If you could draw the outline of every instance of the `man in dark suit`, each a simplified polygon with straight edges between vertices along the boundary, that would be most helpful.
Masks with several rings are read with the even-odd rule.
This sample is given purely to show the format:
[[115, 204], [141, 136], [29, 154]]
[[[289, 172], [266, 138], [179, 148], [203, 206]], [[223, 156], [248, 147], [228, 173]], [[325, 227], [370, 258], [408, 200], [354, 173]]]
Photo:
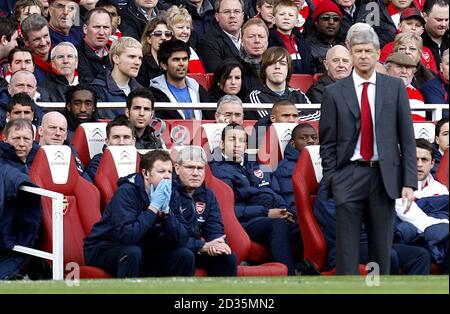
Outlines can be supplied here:
[[322, 113], [320, 127], [321, 153], [323, 169], [323, 178], [336, 203], [337, 213], [336, 269], [338, 274], [358, 274], [360, 232], [363, 221], [367, 231], [369, 244], [369, 260], [378, 263], [380, 274], [390, 274], [390, 250], [392, 246], [393, 229], [395, 216], [394, 204], [396, 198], [403, 197], [406, 213], [414, 199], [413, 190], [417, 188], [415, 141], [407, 93], [404, 85], [400, 80], [375, 73], [375, 66], [379, 57], [380, 47], [378, 37], [374, 31], [370, 29], [353, 34], [350, 40], [350, 51], [354, 67], [352, 75], [326, 87], [322, 104]]

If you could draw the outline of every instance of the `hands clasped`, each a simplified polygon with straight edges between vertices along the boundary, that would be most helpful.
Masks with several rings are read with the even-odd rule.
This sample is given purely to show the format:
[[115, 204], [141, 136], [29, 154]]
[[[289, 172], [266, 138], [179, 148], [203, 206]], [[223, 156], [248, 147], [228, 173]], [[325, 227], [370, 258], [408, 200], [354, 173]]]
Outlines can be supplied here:
[[148, 195], [150, 200], [150, 206], [161, 212], [165, 213], [169, 213], [169, 206], [172, 190], [172, 181], [169, 179], [162, 179], [159, 183], [155, 189], [152, 183], [150, 190]]
[[222, 255], [222, 254], [229, 255], [231, 254], [231, 250], [229, 246], [225, 243], [225, 235], [224, 235], [220, 237], [208, 242], [207, 241], [203, 247], [202, 246], [201, 252], [204, 252], [211, 256], [215, 256]]

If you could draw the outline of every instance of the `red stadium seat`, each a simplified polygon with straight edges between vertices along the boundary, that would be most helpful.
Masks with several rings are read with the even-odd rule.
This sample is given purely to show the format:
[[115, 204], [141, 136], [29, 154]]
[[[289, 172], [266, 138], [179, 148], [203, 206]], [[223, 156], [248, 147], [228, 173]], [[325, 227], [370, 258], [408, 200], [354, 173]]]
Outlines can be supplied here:
[[207, 90], [209, 89], [209, 87], [206, 75], [201, 73], [187, 73], [188, 77], [195, 79], [197, 82], [198, 83], [202, 86]]
[[289, 86], [293, 88], [301, 90], [304, 93], [308, 92], [307, 91], [314, 82], [313, 80], [313, 76], [309, 74], [292, 74], [291, 78], [289, 82]]
[[207, 73], [206, 75], [208, 90], [212, 87], [213, 77], [214, 77], [214, 73]]
[[[30, 178], [34, 183], [43, 188], [64, 194], [65, 199], [64, 220], [63, 224], [64, 228], [64, 265], [73, 262], [77, 263], [80, 267], [80, 278], [111, 278], [109, 274], [98, 268], [84, 265], [83, 240], [91, 231], [93, 225], [101, 219], [100, 208], [100, 196], [98, 190], [90, 183], [79, 175], [69, 146], [61, 145], [48, 145], [40, 148], [35, 157], [30, 170]], [[42, 233], [39, 246], [44, 250], [52, 252], [52, 209], [51, 200], [43, 196], [42, 201], [43, 216]]]
[[95, 184], [99, 190], [101, 195], [101, 209], [104, 210], [111, 200], [117, 188], [117, 180], [120, 178], [139, 171], [140, 158], [135, 147], [133, 146], [109, 146], [104, 152], [98, 167], [95, 179]]
[[323, 73], [315, 73], [313, 76], [313, 81], [314, 83], [318, 81], [323, 75]]
[[436, 180], [443, 184], [449, 189], [449, 148], [447, 148], [444, 153], [442, 157], [436, 173]]
[[84, 123], [79, 126], [76, 130], [72, 138], [71, 143], [73, 145], [77, 152], [81, 161], [82, 161], [84, 165], [88, 165], [92, 157], [101, 152], [105, 143], [106, 135], [106, 122], [94, 122], [92, 123]]
[[167, 149], [173, 147], [171, 146], [187, 145], [191, 144], [195, 134], [200, 130], [202, 124], [216, 122], [213, 120], [192, 120], [174, 119], [172, 120], [165, 120], [168, 130], [170, 142], [166, 142]]
[[252, 242], [247, 234], [235, 216], [234, 207], [234, 199], [233, 192], [228, 185], [213, 176], [209, 167], [207, 166], [206, 170], [205, 185], [213, 191], [219, 204], [225, 229], [226, 239], [232, 250], [236, 253], [238, 261], [238, 276], [287, 276], [287, 267], [281, 263], [273, 262], [252, 266], [247, 266], [239, 265], [242, 261], [247, 259]]
[[200, 127], [196, 132], [193, 138], [192, 145], [201, 146], [204, 150], [207, 155], [210, 155], [215, 148], [219, 147], [221, 139], [221, 135], [223, 130], [227, 124], [223, 123], [203, 123]]
[[[319, 225], [313, 213], [313, 205], [316, 199], [319, 183], [322, 177], [322, 170], [319, 149], [319, 145], [306, 146], [300, 155], [293, 173], [292, 179], [298, 223], [299, 223], [304, 247], [304, 258], [310, 262], [324, 275], [331, 275], [335, 273], [335, 269], [329, 271], [325, 271], [327, 254], [327, 245]], [[364, 265], [360, 265], [359, 270], [361, 274], [367, 274]]]

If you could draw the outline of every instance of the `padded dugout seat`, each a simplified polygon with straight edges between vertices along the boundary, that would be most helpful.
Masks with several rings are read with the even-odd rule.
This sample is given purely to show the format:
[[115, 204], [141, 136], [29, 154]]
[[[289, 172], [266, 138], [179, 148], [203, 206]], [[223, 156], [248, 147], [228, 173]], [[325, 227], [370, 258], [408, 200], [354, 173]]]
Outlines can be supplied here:
[[444, 185], [449, 189], [449, 148], [447, 148], [444, 153], [444, 154], [441, 159], [441, 161], [436, 172], [435, 176], [437, 180], [438, 181]]
[[135, 146], [110, 146], [105, 149], [103, 154], [96, 173], [95, 184], [99, 190], [101, 197], [101, 209], [104, 211], [114, 195], [117, 189], [117, 182], [119, 178], [139, 171], [140, 157]]
[[416, 139], [421, 138], [423, 138], [427, 140], [432, 143], [434, 142], [435, 136], [435, 124], [432, 122], [428, 122], [424, 121], [426, 122], [414, 122], [413, 124], [415, 136]]
[[[64, 228], [64, 266], [73, 261], [80, 266], [80, 278], [112, 278], [108, 273], [99, 268], [84, 265], [83, 240], [90, 232], [94, 224], [101, 219], [100, 208], [100, 196], [97, 188], [79, 175], [69, 146], [63, 145], [50, 145], [41, 147], [36, 154], [30, 170], [30, 177], [32, 181], [40, 187], [63, 194], [65, 198], [65, 203], [63, 224]], [[42, 233], [39, 245], [41, 249], [48, 251], [52, 251], [52, 208], [51, 199], [46, 197], [42, 197], [42, 206], [43, 214]]]
[[75, 131], [73, 136], [71, 142], [78, 154], [80, 159], [84, 165], [88, 165], [92, 157], [99, 153], [101, 153], [106, 139], [106, 130], [107, 122], [91, 122], [89, 123], [83, 123], [79, 125]]

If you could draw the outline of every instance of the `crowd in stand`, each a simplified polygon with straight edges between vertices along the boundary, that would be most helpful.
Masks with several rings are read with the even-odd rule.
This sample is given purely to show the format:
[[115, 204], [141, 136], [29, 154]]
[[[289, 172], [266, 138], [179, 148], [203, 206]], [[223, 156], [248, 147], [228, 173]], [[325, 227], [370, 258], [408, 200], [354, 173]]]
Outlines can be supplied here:
[[[407, 91], [410, 104], [448, 104], [449, 58], [449, 0], [93, 0], [5, 0], [0, 6], [0, 168], [3, 173], [0, 194], [0, 229], [0, 250], [11, 248], [8, 222], [21, 217], [7, 217], [7, 208], [12, 205], [8, 188], [31, 184], [27, 176], [36, 153], [43, 145], [70, 145], [79, 175], [93, 184], [103, 153], [95, 155], [88, 164], [82, 163], [71, 140], [80, 123], [107, 121], [105, 146], [129, 145], [154, 151], [141, 156], [140, 171], [119, 179], [117, 192], [84, 242], [85, 262], [118, 277], [165, 276], [191, 276], [199, 266], [212, 276], [233, 276], [237, 274], [237, 258], [227, 242], [218, 203], [213, 192], [204, 186], [206, 167], [234, 191], [236, 216], [250, 238], [268, 248], [273, 261], [286, 265], [288, 275], [302, 274], [307, 264], [302, 259], [303, 243], [298, 223], [291, 178], [300, 153], [307, 145], [320, 145], [316, 126], [322, 112], [314, 109], [298, 110], [294, 104], [321, 104], [325, 88], [352, 74], [352, 52], [348, 42], [354, 33], [372, 31], [380, 40], [380, 56], [376, 68], [378, 73], [401, 79]], [[448, 273], [448, 189], [432, 178], [448, 145], [448, 110], [437, 124], [434, 143], [417, 140], [418, 188], [414, 210], [404, 215], [397, 209], [397, 220], [391, 257], [391, 274], [428, 274], [432, 263], [440, 263], [442, 272]], [[163, 150], [172, 146], [161, 135], [165, 121], [175, 120], [207, 120], [221, 125], [218, 145], [207, 151], [190, 146], [181, 150], [175, 160]], [[289, 138], [276, 169], [268, 169], [247, 152], [247, 148], [258, 148], [273, 123], [300, 123], [289, 129]], [[335, 204], [327, 196], [321, 183], [314, 211], [328, 244], [328, 268], [334, 268]], [[0, 279], [20, 277], [30, 263], [23, 260], [20, 268], [7, 266], [8, 253], [0, 253]], [[166, 110], [154, 105], [158, 102], [175, 103], [217, 103], [216, 111], [184, 108]], [[289, 84], [294, 73], [318, 77], [306, 91]], [[64, 110], [45, 112], [39, 102], [65, 102]], [[243, 110], [242, 103], [273, 104], [272, 109]], [[212, 75], [209, 89], [193, 78], [195, 74]], [[368, 262], [366, 237], [361, 235], [361, 263]], [[120, 102], [124, 108], [97, 108], [97, 102]], [[430, 115], [422, 111], [411, 114], [414, 121], [430, 121]], [[249, 120], [254, 128], [250, 132], [245, 126]]]

